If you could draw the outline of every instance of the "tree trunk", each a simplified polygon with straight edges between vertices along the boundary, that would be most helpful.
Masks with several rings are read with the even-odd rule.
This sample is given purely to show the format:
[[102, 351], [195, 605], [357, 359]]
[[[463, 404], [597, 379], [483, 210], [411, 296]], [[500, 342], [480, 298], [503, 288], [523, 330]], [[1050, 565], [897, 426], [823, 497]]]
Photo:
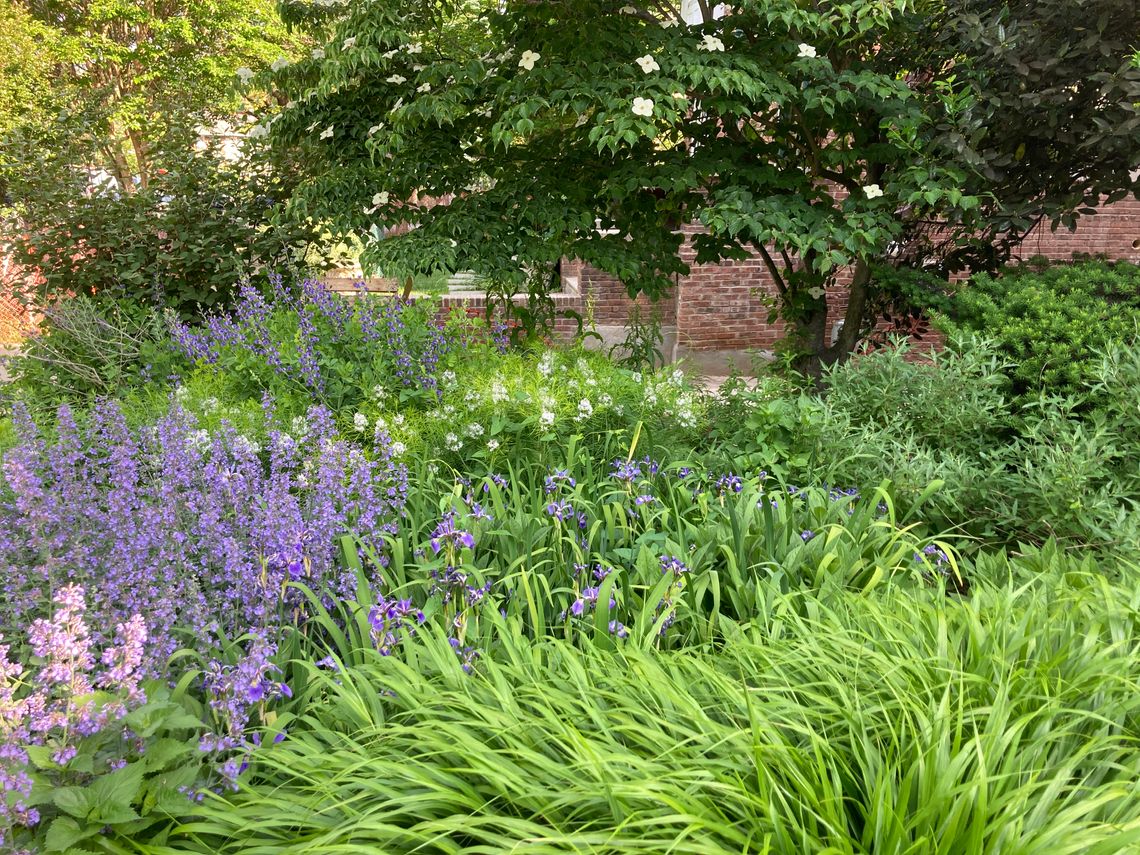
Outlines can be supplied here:
[[828, 341], [827, 314], [826, 307], [815, 311], [796, 328], [798, 333], [806, 352], [795, 361], [794, 366], [797, 371], [817, 383], [821, 378], [824, 367], [843, 363], [849, 359], [861, 336], [869, 293], [870, 267], [864, 259], [856, 262], [852, 281], [849, 287], [849, 302], [836, 340], [833, 344]]
[[128, 129], [127, 133], [135, 155], [137, 171], [140, 181], [140, 187], [143, 189], [147, 188], [149, 181], [149, 163], [147, 146], [145, 141], [136, 129]]

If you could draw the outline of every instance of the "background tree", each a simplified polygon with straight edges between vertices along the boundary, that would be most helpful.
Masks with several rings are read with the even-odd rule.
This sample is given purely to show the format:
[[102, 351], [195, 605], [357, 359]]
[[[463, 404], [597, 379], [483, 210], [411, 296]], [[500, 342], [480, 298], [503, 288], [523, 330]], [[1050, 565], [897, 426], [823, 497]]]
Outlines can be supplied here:
[[[900, 264], [928, 265], [932, 222], [962, 252], [1029, 222], [1012, 209], [1045, 200], [1061, 216], [1113, 186], [1113, 165], [1128, 161], [1138, 143], [1090, 115], [1106, 97], [1126, 112], [1130, 70], [1114, 41], [1093, 49], [1091, 31], [1064, 43], [1066, 63], [1032, 55], [1057, 46], [1064, 23], [1060, 1], [1048, 3], [1041, 22], [1035, 4], [1007, 4], [996, 17], [978, 11], [989, 4], [960, 2], [751, 0], [723, 8], [571, 0], [512, 4], [463, 19], [461, 39], [446, 17], [421, 4], [366, 3], [330, 23], [331, 39], [322, 56], [291, 68], [280, 79], [293, 101], [274, 121], [273, 141], [303, 153], [306, 177], [291, 204], [298, 213], [334, 222], [342, 231], [381, 236], [391, 227], [412, 223], [412, 231], [368, 244], [364, 260], [394, 274], [470, 268], [512, 288], [523, 288], [529, 270], [540, 282], [560, 257], [575, 257], [621, 277], [631, 291], [659, 296], [687, 266], [680, 260], [681, 226], [700, 226], [693, 239], [699, 263], [759, 255], [770, 272], [778, 295], [773, 308], [793, 326], [806, 371], [846, 357], [869, 324], [878, 268]], [[1016, 142], [1015, 111], [1054, 131], [1054, 141], [1088, 150], [1107, 137], [1116, 144], [1090, 179], [1054, 180], [1035, 153], [1033, 166], [1022, 164], [1038, 140]], [[1086, 29], [1130, 31], [1123, 1], [1083, 4]], [[836, 341], [827, 326], [829, 297], [849, 278], [850, 299]], [[1132, 181], [1125, 170], [1115, 173], [1116, 190]], [[1067, 101], [1082, 106], [1060, 122]], [[1042, 92], [1039, 100], [1025, 96], [1022, 85]], [[1023, 74], [1020, 65], [1031, 63], [1041, 74]], [[1091, 7], [1114, 11], [1090, 19]], [[1010, 39], [1020, 58], [1010, 66]]]
[[970, 167], [968, 190], [983, 199], [980, 215], [965, 228], [947, 230], [941, 222], [913, 222], [906, 242], [908, 259], [947, 271], [993, 269], [1005, 262], [1031, 229], [1038, 227], [1074, 227], [1078, 216], [1095, 214], [1097, 206], [1140, 193], [1140, 6], [1131, 0], [1029, 0], [995, 3], [984, 0], [946, 0], [921, 12], [910, 32], [889, 45], [888, 61], [900, 67], [927, 69], [926, 74], [914, 76], [912, 85], [932, 101], [946, 105], [946, 115], [937, 117], [933, 127], [942, 145]]
[[146, 185], [160, 165], [153, 162], [156, 147], [178, 127], [190, 127], [232, 114], [240, 106], [234, 74], [239, 67], [265, 67], [284, 54], [297, 53], [301, 42], [288, 34], [270, 0], [112, 0], [108, 3], [67, 0], [2, 0], [3, 18], [20, 22], [25, 44], [2, 73], [9, 86], [17, 86], [29, 69], [47, 84], [47, 90], [17, 92], [16, 105], [30, 105], [49, 96], [54, 104], [50, 123], [11, 123], [8, 143], [64, 161], [105, 168], [127, 193]]

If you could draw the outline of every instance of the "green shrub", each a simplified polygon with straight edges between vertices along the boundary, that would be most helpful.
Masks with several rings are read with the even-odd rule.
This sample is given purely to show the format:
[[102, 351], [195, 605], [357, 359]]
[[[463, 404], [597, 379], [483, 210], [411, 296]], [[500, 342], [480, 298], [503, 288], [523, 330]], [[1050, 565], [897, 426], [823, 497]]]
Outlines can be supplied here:
[[991, 447], [1006, 428], [1009, 410], [1004, 394], [1007, 383], [1002, 374], [1004, 365], [991, 344], [976, 339], [951, 343], [948, 350], [932, 352], [927, 360], [910, 361], [905, 344], [857, 357], [829, 370], [826, 375], [826, 404], [831, 414], [847, 418], [856, 427], [873, 426], [894, 437], [911, 439], [933, 450], [950, 450], [962, 454], [976, 454]]
[[247, 156], [232, 164], [212, 152], [196, 153], [180, 140], [153, 157], [165, 166], [146, 187], [128, 193], [104, 192], [84, 193], [85, 174], [69, 165], [34, 172], [34, 184], [12, 187], [18, 206], [20, 239], [11, 242], [15, 257], [25, 267], [38, 270], [42, 277], [34, 299], [42, 305], [73, 294], [125, 296], [171, 307], [188, 316], [215, 305], [226, 303], [243, 276], [262, 269], [283, 269], [322, 261], [307, 252], [320, 246], [320, 228], [309, 222], [284, 224], [277, 216], [289, 192], [291, 171], [246, 140]]
[[121, 395], [152, 383], [166, 384], [171, 373], [184, 371], [189, 365], [174, 349], [160, 311], [138, 301], [80, 294], [57, 302], [43, 310], [43, 319], [38, 331], [24, 342], [19, 353], [9, 364], [16, 394], [35, 410], [51, 409], [61, 403], [82, 401], [97, 395]]
[[989, 337], [996, 343], [1017, 393], [1033, 395], [1040, 391], [1061, 395], [1079, 392], [1091, 378], [1098, 361], [1097, 353], [1111, 342], [1134, 342], [1140, 325], [1140, 267], [1129, 263], [1092, 260], [1068, 265], [1042, 266], [1034, 263], [1004, 270], [1000, 275], [977, 274], [955, 292], [948, 315], [942, 316], [942, 324], [950, 331], [970, 331]]

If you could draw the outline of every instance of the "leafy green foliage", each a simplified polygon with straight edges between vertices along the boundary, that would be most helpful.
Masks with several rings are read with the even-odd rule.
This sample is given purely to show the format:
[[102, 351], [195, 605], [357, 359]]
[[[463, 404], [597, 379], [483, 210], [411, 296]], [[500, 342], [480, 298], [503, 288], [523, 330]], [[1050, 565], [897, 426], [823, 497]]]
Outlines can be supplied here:
[[212, 153], [189, 152], [184, 140], [172, 140], [165, 167], [146, 188], [130, 194], [107, 192], [84, 195], [70, 164], [48, 165], [28, 183], [18, 185], [20, 216], [25, 224], [22, 236], [11, 243], [17, 260], [29, 269], [36, 269], [42, 274], [33, 297], [43, 304], [74, 294], [122, 297], [168, 306], [186, 314], [226, 302], [243, 277], [264, 268], [275, 269], [321, 262], [305, 252], [320, 236], [320, 229], [309, 223], [280, 224], [276, 218], [291, 181], [283, 164], [270, 161], [265, 151], [251, 147], [240, 161], [230, 163]]
[[[689, 268], [679, 255], [684, 225], [700, 226], [694, 239], [699, 263], [762, 254], [777, 281], [781, 314], [799, 326], [817, 352], [825, 349], [825, 285], [847, 264], [865, 265], [901, 234], [900, 205], [916, 217], [970, 212], [979, 201], [962, 190], [965, 173], [930, 141], [928, 107], [880, 48], [907, 19], [910, 3], [737, 4], [697, 21], [683, 21], [671, 7], [652, 9], [591, 0], [567, 4], [519, 4], [442, 24], [416, 3], [356, 6], [335, 22], [322, 57], [283, 69], [274, 81], [293, 96], [293, 104], [272, 119], [271, 140], [304, 155], [305, 180], [289, 204], [296, 215], [326, 220], [345, 233], [374, 235], [364, 252], [365, 261], [395, 274], [470, 269], [518, 289], [532, 271], [549, 272], [561, 257], [577, 258], [620, 277], [633, 293], [659, 294]], [[419, 227], [386, 236], [383, 230], [409, 223]], [[845, 327], [857, 336], [862, 316]]]
[[160, 683], [147, 684], [147, 702], [127, 714], [119, 729], [109, 728], [77, 742], [78, 754], [63, 767], [52, 759], [49, 747], [31, 748], [33, 792], [29, 804], [38, 808], [41, 818], [37, 831], [43, 852], [77, 852], [81, 843], [96, 845], [97, 838], [109, 834], [124, 837], [150, 837], [174, 818], [191, 814], [194, 805], [189, 794], [202, 775], [203, 755], [198, 749], [198, 734], [204, 725], [198, 716], [188, 711], [183, 701], [185, 685], [173, 691]]
[[925, 84], [941, 93], [947, 110], [937, 126], [957, 158], [976, 166], [965, 190], [981, 194], [984, 215], [973, 234], [957, 233], [950, 242], [956, 245], [949, 268], [990, 269], [1008, 259], [1009, 251], [1039, 222], [1072, 228], [1078, 216], [1095, 214], [1095, 207], [1133, 195], [1140, 199], [1140, 178], [1133, 172], [1140, 159], [1140, 70], [1134, 62], [1135, 33], [1140, 32], [1140, 8], [1130, 0], [1014, 0], [997, 4], [985, 0], [951, 0], [935, 4], [930, 26], [917, 33], [910, 47], [912, 67], [943, 69]]
[[[301, 45], [285, 30], [271, 0], [181, 0], [159, 4], [140, 4], [121, 0], [99, 3], [73, 3], [56, 0], [16, 0], [7, 18], [32, 35], [36, 48], [13, 56], [19, 60], [0, 70], [0, 85], [13, 91], [17, 121], [0, 123], [1, 131], [13, 131], [5, 147], [25, 179], [32, 180], [36, 174], [19, 155], [21, 149], [34, 164], [36, 157], [63, 157], [76, 169], [100, 164], [126, 194], [147, 186], [166, 166], [158, 155], [161, 141], [174, 131], [213, 121], [239, 107], [234, 75], [240, 66], [265, 67], [283, 54], [293, 54]], [[35, 79], [40, 85], [34, 90], [19, 86], [22, 78]]]
[[1026, 265], [1002, 271], [1000, 275], [978, 274], [956, 290], [944, 320], [949, 331], [964, 330], [990, 336], [1007, 362], [1005, 371], [1012, 379], [1017, 394], [1034, 398], [1039, 392], [1064, 396], [1079, 392], [1091, 380], [1099, 362], [1099, 353], [1110, 341], [1132, 342], [1140, 332], [1140, 267], [1128, 263], [1091, 260], [1070, 265]]
[[54, 410], [60, 403], [82, 401], [97, 395], [125, 394], [128, 389], [141, 387], [157, 379], [161, 381], [188, 366], [175, 351], [160, 315], [151, 308], [130, 300], [115, 300], [107, 296], [93, 297], [83, 294], [61, 301], [45, 309], [36, 333], [23, 343], [18, 354], [8, 364], [16, 395], [29, 406], [38, 410]]

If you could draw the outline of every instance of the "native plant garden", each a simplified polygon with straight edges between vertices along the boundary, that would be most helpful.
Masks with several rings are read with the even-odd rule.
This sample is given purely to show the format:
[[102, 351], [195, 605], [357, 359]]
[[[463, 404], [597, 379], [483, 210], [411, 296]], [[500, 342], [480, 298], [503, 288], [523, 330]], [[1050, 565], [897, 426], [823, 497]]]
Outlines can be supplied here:
[[[32, 58], [0, 81], [17, 110], [0, 112], [0, 178], [12, 257], [39, 274], [25, 295], [42, 314], [0, 384], [0, 844], [3, 852], [174, 853], [1123, 853], [1140, 846], [1140, 270], [1124, 261], [1002, 267], [1021, 236], [1043, 219], [1064, 225], [1100, 199], [1136, 191], [1140, 92], [1134, 4], [1123, 2], [745, 2], [726, 9], [574, 1], [566, 4], [244, 3], [145, 5], [5, 4], [1, 38]], [[690, 229], [701, 262], [761, 255], [773, 279], [772, 310], [790, 333], [777, 360], [711, 388], [688, 367], [649, 359], [655, 340], [618, 360], [593, 348], [588, 316], [557, 337], [550, 293], [557, 259], [579, 257], [651, 297], [682, 273], [682, 226]], [[497, 308], [488, 316], [444, 310], [429, 295], [333, 294], [318, 272], [347, 247], [393, 278], [481, 273]], [[885, 307], [927, 313], [946, 339], [931, 355], [863, 338]], [[229, 162], [185, 144], [222, 115], [241, 130], [242, 156]], [[843, 269], [854, 274], [843, 334], [829, 343], [824, 325]], [[101, 161], [117, 191], [96, 193], [77, 177]]]

